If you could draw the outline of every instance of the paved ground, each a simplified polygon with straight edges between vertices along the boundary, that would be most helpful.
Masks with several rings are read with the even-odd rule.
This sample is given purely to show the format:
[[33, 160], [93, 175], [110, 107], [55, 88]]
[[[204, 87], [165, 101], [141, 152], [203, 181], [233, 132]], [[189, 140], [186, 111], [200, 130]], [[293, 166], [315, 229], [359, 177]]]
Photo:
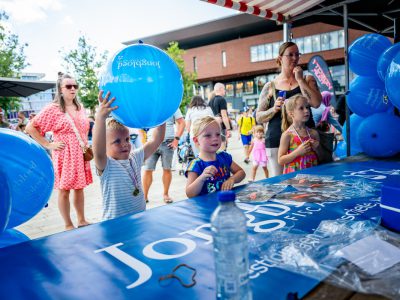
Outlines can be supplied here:
[[[54, 190], [49, 201], [49, 206], [43, 209], [40, 213], [30, 220], [16, 228], [24, 233], [33, 239], [49, 235], [63, 231], [64, 229], [63, 223], [57, 207], [57, 191]], [[93, 161], [92, 163], [92, 169], [94, 177], [94, 183], [89, 186], [85, 189], [85, 208], [88, 221], [93, 223], [101, 221], [101, 199], [100, 182], [93, 169]], [[147, 209], [165, 205], [162, 199], [161, 165], [158, 165], [154, 175], [154, 181], [149, 194], [150, 202]], [[186, 199], [185, 191], [186, 179], [183, 175], [179, 175], [180, 164], [178, 163], [174, 172], [172, 182], [170, 189], [170, 196], [176, 201], [181, 201]], [[243, 162], [243, 149], [241, 143], [238, 139], [236, 132], [230, 140], [230, 144], [227, 151], [233, 156], [234, 161], [244, 168], [245, 172], [249, 177], [251, 169], [251, 164], [248, 165]], [[262, 169], [259, 169], [256, 179], [263, 179], [263, 174]], [[241, 184], [249, 182], [247, 177]], [[73, 214], [73, 220], [76, 220], [76, 216]]]

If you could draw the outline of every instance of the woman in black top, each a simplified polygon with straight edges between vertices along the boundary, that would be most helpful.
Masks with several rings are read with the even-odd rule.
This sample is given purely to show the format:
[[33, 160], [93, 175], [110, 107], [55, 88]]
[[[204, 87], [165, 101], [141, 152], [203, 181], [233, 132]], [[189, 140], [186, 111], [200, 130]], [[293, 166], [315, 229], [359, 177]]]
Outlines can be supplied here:
[[[279, 55], [276, 60], [277, 64], [281, 67], [281, 71], [277, 77], [272, 81], [265, 84], [261, 92], [259, 99], [258, 107], [256, 115], [258, 123], [268, 124], [268, 128], [266, 132], [266, 143], [268, 162], [268, 168], [270, 176], [277, 176], [282, 174], [283, 167], [278, 164], [278, 157], [277, 157], [281, 134], [281, 106], [284, 102], [284, 97], [277, 97], [280, 91], [286, 92], [285, 99], [300, 93], [308, 99], [310, 106], [317, 108], [320, 106], [322, 98], [315, 79], [312, 75], [304, 76], [302, 68], [298, 64], [300, 55], [297, 45], [292, 42], [284, 42], [279, 49]], [[310, 110], [310, 117], [307, 126], [311, 128], [315, 126]]]

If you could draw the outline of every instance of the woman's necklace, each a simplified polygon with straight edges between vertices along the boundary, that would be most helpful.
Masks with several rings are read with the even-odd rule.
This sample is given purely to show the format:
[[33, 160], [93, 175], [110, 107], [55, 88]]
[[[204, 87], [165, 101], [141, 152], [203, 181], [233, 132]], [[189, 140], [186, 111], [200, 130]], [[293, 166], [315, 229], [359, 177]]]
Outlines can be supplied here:
[[[299, 133], [300, 129], [298, 131], [294, 125], [292, 125], [293, 128], [296, 134], [300, 140], [303, 145], [304, 142], [301, 137]], [[305, 128], [306, 132], [309, 138], [311, 139], [310, 133], [309, 132], [306, 126]]]

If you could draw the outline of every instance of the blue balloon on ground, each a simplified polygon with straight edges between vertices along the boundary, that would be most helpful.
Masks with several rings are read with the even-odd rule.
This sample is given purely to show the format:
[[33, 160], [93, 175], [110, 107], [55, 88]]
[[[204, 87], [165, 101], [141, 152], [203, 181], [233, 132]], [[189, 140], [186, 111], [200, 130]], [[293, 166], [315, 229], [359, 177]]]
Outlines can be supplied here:
[[181, 102], [183, 94], [183, 80], [179, 69], [175, 62], [162, 50], [154, 46], [143, 44], [136, 44], [127, 47], [116, 53], [108, 63], [107, 66], [100, 79], [100, 89], [111, 92], [111, 96], [116, 97], [114, 104], [120, 108], [112, 112], [112, 116], [120, 122], [129, 127], [138, 128], [150, 128], [161, 124], [174, 114]]
[[347, 97], [347, 103], [351, 111], [356, 114], [361, 116], [366, 117], [378, 112], [384, 112], [392, 108], [392, 104], [389, 100], [386, 92], [385, 85], [378, 77], [372, 77], [358, 76], [351, 81], [349, 93]]
[[9, 229], [0, 234], [0, 248], [2, 248], [21, 243], [30, 240], [26, 235], [19, 231], [15, 229]]
[[390, 65], [395, 56], [400, 53], [400, 43], [396, 43], [385, 51], [379, 58], [377, 66], [377, 71], [379, 78], [384, 82], [387, 74], [388, 68]]
[[389, 99], [393, 105], [400, 109], [400, 91], [399, 93], [400, 87], [400, 53], [398, 53], [394, 58], [391, 63], [388, 69], [388, 71], [385, 79], [385, 83], [386, 89]]
[[6, 227], [8, 222], [11, 209], [11, 201], [10, 188], [8, 179], [5, 175], [5, 174], [1, 169], [0, 171], [0, 234], [3, 232]]
[[400, 117], [383, 113], [379, 113], [366, 118], [362, 122], [359, 127], [357, 133], [359, 142], [364, 153], [373, 157], [390, 157], [400, 152]]
[[[359, 116], [353, 113], [350, 117], [350, 145], [351, 149], [350, 153], [351, 155], [355, 155], [361, 152], [362, 152], [362, 150], [358, 140], [357, 133], [358, 129], [364, 118]], [[347, 127], [347, 120], [344, 124], [342, 133], [345, 140], [346, 142], [347, 140], [347, 132], [346, 134]]]
[[54, 174], [52, 161], [45, 150], [36, 142], [25, 134], [8, 129], [0, 129], [0, 165], [10, 184], [11, 204], [11, 211], [7, 228], [12, 228], [25, 222], [37, 214], [46, 204], [52, 192], [54, 181]]
[[382, 53], [388, 48], [392, 45], [389, 39], [382, 35], [373, 33], [371, 34], [366, 34], [358, 38], [350, 45], [348, 53], [349, 59], [349, 66], [352, 71], [358, 75], [367, 76], [377, 76], [377, 66], [378, 60]]

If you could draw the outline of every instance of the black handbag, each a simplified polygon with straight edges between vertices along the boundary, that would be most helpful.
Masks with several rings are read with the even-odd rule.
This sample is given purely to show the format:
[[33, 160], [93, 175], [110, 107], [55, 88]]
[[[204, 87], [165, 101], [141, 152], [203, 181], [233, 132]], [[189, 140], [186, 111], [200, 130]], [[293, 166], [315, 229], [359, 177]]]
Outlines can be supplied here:
[[333, 152], [335, 151], [337, 144], [337, 140], [334, 133], [320, 130], [317, 126], [317, 130], [319, 135], [320, 140], [319, 144], [319, 148], [317, 152], [318, 160], [319, 164], [321, 164], [328, 163], [333, 161]]

